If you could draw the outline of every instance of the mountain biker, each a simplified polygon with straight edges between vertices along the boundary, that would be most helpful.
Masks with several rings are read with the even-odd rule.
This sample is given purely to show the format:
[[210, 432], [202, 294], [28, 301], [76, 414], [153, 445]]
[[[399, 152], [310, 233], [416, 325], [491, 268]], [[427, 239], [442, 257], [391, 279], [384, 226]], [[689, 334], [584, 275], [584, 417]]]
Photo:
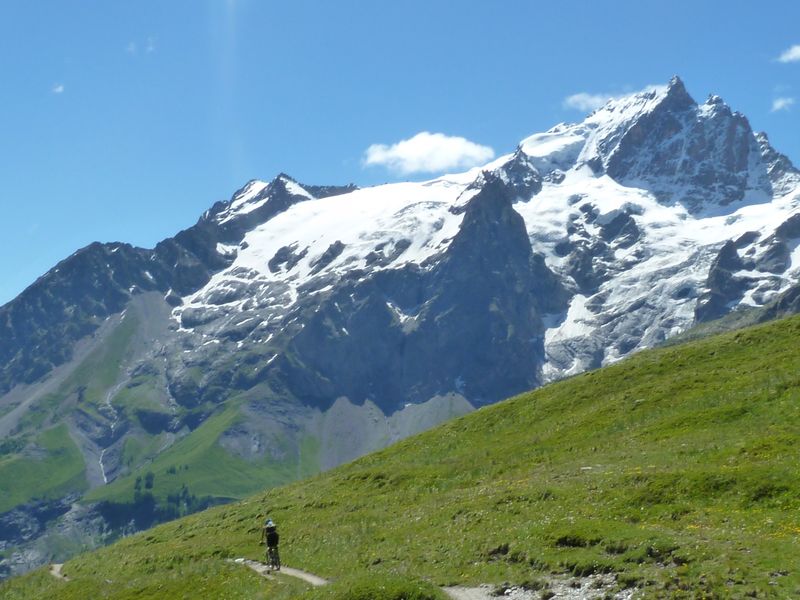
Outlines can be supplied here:
[[280, 570], [280, 560], [278, 551], [279, 537], [276, 526], [271, 519], [267, 519], [262, 530], [261, 543], [266, 543], [266, 558], [269, 565], [277, 570]]

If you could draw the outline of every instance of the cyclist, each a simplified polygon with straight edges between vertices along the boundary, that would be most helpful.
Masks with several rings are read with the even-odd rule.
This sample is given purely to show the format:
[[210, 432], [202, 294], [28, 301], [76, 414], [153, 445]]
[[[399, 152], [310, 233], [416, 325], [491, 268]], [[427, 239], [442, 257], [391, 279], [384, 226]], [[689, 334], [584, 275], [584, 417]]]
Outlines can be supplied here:
[[263, 527], [262, 532], [261, 543], [266, 543], [266, 554], [267, 564], [276, 570], [280, 570], [280, 561], [278, 549], [279, 539], [279, 535], [277, 531], [277, 527], [271, 519], [267, 519]]

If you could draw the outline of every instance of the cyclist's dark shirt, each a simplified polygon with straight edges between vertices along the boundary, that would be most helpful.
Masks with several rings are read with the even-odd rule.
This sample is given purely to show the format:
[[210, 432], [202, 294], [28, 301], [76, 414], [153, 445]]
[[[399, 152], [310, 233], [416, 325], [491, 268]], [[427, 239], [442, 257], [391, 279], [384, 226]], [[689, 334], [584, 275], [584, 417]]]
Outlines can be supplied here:
[[266, 537], [267, 547], [277, 547], [279, 543], [279, 535], [275, 529], [268, 528]]

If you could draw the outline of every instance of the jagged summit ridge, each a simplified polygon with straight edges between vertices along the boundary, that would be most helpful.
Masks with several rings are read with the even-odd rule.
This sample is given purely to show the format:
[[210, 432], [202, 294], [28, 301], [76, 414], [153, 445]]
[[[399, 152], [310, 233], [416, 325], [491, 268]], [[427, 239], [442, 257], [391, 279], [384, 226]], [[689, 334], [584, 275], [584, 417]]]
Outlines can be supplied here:
[[[720, 294], [708, 292], [716, 280], [707, 273], [715, 268], [714, 257], [727, 240], [743, 236], [751, 229], [764, 229], [761, 245], [740, 243], [737, 251], [755, 258], [742, 264], [774, 264], [764, 257], [779, 251], [763, 242], [795, 209], [796, 200], [776, 193], [773, 186], [779, 172], [786, 190], [792, 189], [793, 166], [752, 131], [746, 118], [712, 94], [704, 104], [696, 104], [677, 76], [667, 84], [611, 101], [578, 124], [562, 125], [524, 140], [514, 153], [499, 158], [485, 167], [416, 184], [392, 184], [346, 194], [332, 202], [310, 201], [246, 233], [237, 261], [175, 311], [178, 318], [210, 311], [238, 319], [242, 307], [253, 305], [251, 286], [272, 290], [259, 294], [259, 306], [281, 313], [281, 306], [295, 306], [304, 294], [322, 292], [346, 277], [418, 266], [429, 269], [448, 253], [456, 232], [461, 231], [466, 207], [487, 185], [501, 185], [524, 219], [532, 247], [574, 296], [568, 311], [553, 318], [548, 336], [555, 358], [548, 368], [552, 377], [619, 358], [636, 348], [652, 345], [689, 326], [696, 319], [719, 313]], [[759, 306], [785, 289], [792, 279], [789, 273], [780, 281], [757, 270], [725, 287], [724, 304], [729, 309], [739, 301]], [[237, 296], [236, 302], [216, 303], [218, 287], [231, 291], [239, 286], [243, 293], [221, 295], [227, 300]], [[768, 205], [755, 223], [749, 206]], [[779, 268], [790, 271], [798, 266], [786, 258]], [[602, 332], [603, 350], [590, 339]], [[778, 253], [791, 256], [791, 243]], [[656, 299], [654, 289], [670, 301]], [[304, 242], [303, 229], [312, 233]], [[637, 310], [649, 313], [643, 320]]]
[[745, 116], [733, 110], [718, 96], [712, 95], [700, 106], [694, 101], [679, 78], [674, 77], [667, 86], [653, 88], [611, 101], [591, 114], [581, 123], [557, 126], [546, 133], [533, 136], [522, 142], [523, 151], [539, 158], [552, 157], [554, 147], [558, 150], [554, 166], [558, 169], [588, 167], [597, 175], [606, 174], [625, 186], [645, 188], [657, 195], [663, 203], [680, 203], [692, 212], [752, 199], [764, 200], [773, 194], [773, 185], [777, 192], [786, 192], [792, 187], [785, 182], [787, 166], [776, 168], [775, 152], [755, 136]]

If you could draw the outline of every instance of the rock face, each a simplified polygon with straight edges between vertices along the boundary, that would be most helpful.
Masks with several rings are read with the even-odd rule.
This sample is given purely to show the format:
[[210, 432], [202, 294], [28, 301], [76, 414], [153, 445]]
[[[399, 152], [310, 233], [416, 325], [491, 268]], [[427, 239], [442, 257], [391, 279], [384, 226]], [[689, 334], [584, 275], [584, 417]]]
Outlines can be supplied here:
[[697, 321], [706, 321], [720, 317], [726, 313], [730, 304], [740, 300], [747, 287], [746, 282], [735, 277], [735, 274], [744, 268], [744, 263], [738, 253], [735, 244], [732, 240], [728, 240], [723, 246], [714, 260], [709, 271], [707, 282], [708, 290], [700, 300], [695, 311]]
[[[454, 415], [583, 370], [607, 364], [737, 308], [760, 307], [771, 315], [798, 309], [800, 263], [800, 172], [715, 95], [699, 106], [676, 77], [667, 85], [612, 101], [577, 124], [562, 124], [522, 141], [515, 151], [482, 168], [419, 183], [398, 183], [371, 188], [306, 186], [282, 174], [269, 183], [253, 181], [202, 215], [197, 224], [148, 250], [121, 244], [92, 244], [58, 264], [0, 312], [0, 431], [10, 438], [2, 453], [13, 457], [30, 455], [39, 431], [64, 421], [86, 464], [85, 484], [94, 489], [115, 481], [130, 487], [153, 464], [163, 465], [155, 480], [171, 476], [192, 483], [191, 474], [223, 456], [247, 474], [253, 490], [335, 465]], [[164, 516], [207, 501], [183, 490], [171, 509], [144, 506], [140, 488], [137, 509]], [[190, 445], [198, 464], [166, 463], [175, 444]], [[222, 483], [205, 491], [218, 500], [232, 496]], [[117, 521], [126, 515], [111, 507]]]
[[558, 279], [545, 265], [542, 259], [533, 255], [522, 217], [512, 209], [513, 192], [500, 178], [490, 174], [478, 193], [466, 203], [461, 226], [443, 260], [429, 263], [429, 269], [410, 264], [401, 269], [383, 271], [372, 278], [343, 282], [338, 289], [319, 304], [291, 343], [290, 350], [318, 381], [314, 393], [303, 387], [294, 392], [305, 397], [312, 395], [324, 404], [342, 395], [358, 401], [372, 400], [389, 413], [409, 402], [416, 403], [453, 391], [466, 396], [474, 404], [490, 403], [541, 384], [540, 367], [544, 356], [542, 312], [565, 306], [565, 294]]
[[636, 121], [620, 138], [618, 144], [606, 159], [606, 172], [617, 181], [627, 184], [646, 183], [648, 188], [665, 201], [680, 201], [693, 211], [708, 209], [709, 204], [726, 205], [743, 199], [746, 193], [760, 192], [771, 196], [772, 190], [765, 163], [761, 158], [759, 145], [745, 116], [731, 110], [718, 96], [710, 96], [703, 105], [696, 105], [679, 79], [674, 78], [656, 107]]
[[[77, 495], [73, 494], [53, 501], [39, 500], [24, 504], [11, 511], [0, 515], [0, 550], [5, 554], [0, 563], [0, 579], [26, 572], [43, 564], [66, 560], [75, 550], [94, 548], [101, 544], [105, 538], [104, 524], [99, 515], [89, 507], [76, 505]], [[79, 547], [69, 547], [78, 540]]]

